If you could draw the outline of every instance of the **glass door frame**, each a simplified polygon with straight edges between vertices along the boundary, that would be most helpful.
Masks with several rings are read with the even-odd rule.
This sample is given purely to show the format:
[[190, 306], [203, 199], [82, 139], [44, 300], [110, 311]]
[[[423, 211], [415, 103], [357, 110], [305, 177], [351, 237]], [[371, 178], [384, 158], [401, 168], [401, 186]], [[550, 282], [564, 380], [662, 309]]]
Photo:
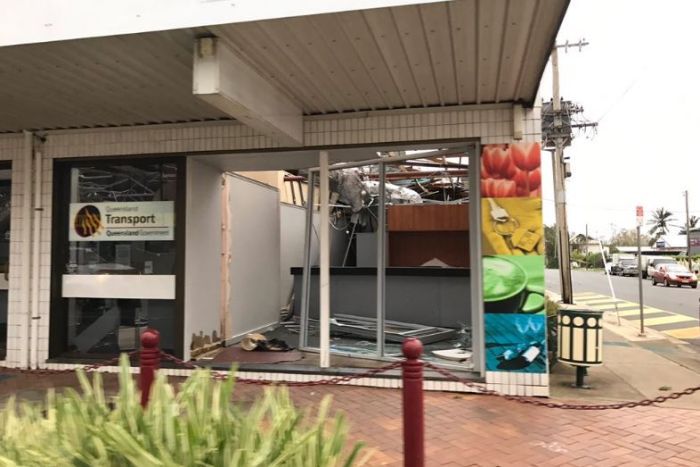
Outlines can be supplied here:
[[[7, 270], [4, 274], [8, 277], [7, 303], [5, 305], [7, 311], [6, 322], [6, 328], [4, 341], [0, 345], [0, 361], [4, 361], [6, 359], [7, 347], [7, 343], [9, 328], [9, 277], [10, 273], [9, 268], [10, 266], [9, 261], [11, 257], [10, 250], [12, 244], [11, 239], [8, 243], [8, 259]], [[12, 218], [12, 189], [13, 191], [12, 182], [12, 160], [6, 160], [4, 161], [0, 161], [0, 170], [4, 171], [9, 170], [11, 175], [9, 180], [10, 184], [10, 216], [9, 220], [10, 224], [10, 234], [11, 236], [12, 224], [11, 222]]]
[[[469, 202], [470, 296], [474, 371], [484, 375], [484, 319], [482, 293], [481, 227], [480, 160], [481, 146], [480, 142], [466, 142], [463, 146], [417, 155], [392, 156], [349, 163], [340, 163], [329, 166], [329, 171], [373, 165], [377, 165], [379, 169], [379, 196], [378, 211], [376, 292], [377, 296], [377, 340], [377, 355], [363, 355], [362, 358], [389, 361], [397, 358], [385, 355], [386, 277], [386, 248], [387, 242], [385, 181], [386, 165], [427, 156], [435, 156], [447, 151], [451, 153], [462, 150], [469, 155]], [[311, 288], [311, 247], [314, 211], [318, 208], [314, 188], [319, 176], [319, 167], [309, 169], [309, 191], [306, 209], [306, 224], [303, 265], [299, 348], [304, 351], [319, 352], [319, 348], [309, 346], [308, 331]], [[332, 351], [333, 355], [358, 356], [351, 353]]]
[[69, 245], [68, 232], [64, 225], [69, 214], [70, 186], [70, 172], [71, 168], [137, 164], [139, 163], [172, 164], [177, 165], [177, 186], [175, 200], [175, 314], [174, 318], [175, 336], [174, 350], [175, 356], [182, 357], [184, 353], [185, 279], [185, 270], [187, 171], [186, 156], [122, 157], [110, 157], [93, 158], [72, 158], [53, 160], [53, 176], [51, 232], [51, 280], [49, 332], [49, 360], [91, 360], [93, 356], [77, 357], [64, 357], [68, 341], [67, 318], [68, 314], [66, 301], [62, 296], [62, 278], [65, 268], [65, 253]]

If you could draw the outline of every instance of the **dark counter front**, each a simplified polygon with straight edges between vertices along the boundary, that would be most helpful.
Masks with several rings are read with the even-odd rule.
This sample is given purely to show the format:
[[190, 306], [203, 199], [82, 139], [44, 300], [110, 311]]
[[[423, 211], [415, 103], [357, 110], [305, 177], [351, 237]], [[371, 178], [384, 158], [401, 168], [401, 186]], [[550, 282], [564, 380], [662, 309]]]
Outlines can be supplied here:
[[[471, 326], [471, 313], [470, 268], [397, 267], [388, 267], [386, 271], [386, 319], [388, 320], [442, 327], [458, 328], [461, 324]], [[330, 271], [331, 281], [331, 314], [344, 314], [376, 318], [376, 268], [360, 267], [331, 267]], [[319, 315], [319, 268], [314, 266], [311, 270], [311, 295], [309, 311], [311, 319], [317, 319]], [[300, 313], [303, 268], [296, 267], [290, 269], [294, 277], [294, 305], [296, 313]]]

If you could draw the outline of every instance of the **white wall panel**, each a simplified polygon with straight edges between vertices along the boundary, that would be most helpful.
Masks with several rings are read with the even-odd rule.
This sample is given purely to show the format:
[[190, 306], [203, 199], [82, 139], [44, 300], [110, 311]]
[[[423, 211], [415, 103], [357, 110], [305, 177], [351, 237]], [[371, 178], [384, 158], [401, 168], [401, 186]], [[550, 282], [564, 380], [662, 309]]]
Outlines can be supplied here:
[[185, 318], [184, 341], [185, 359], [189, 358], [190, 348], [195, 336], [208, 336], [213, 339], [214, 332], [220, 338], [222, 333], [220, 319], [221, 295], [221, 255], [222, 251], [221, 238], [221, 171], [190, 158], [187, 162], [186, 238], [185, 255]]
[[229, 175], [229, 195], [230, 243], [230, 299], [229, 310], [232, 333], [226, 338], [235, 338], [278, 321], [280, 308], [280, 207], [278, 191], [268, 186], [237, 176]]

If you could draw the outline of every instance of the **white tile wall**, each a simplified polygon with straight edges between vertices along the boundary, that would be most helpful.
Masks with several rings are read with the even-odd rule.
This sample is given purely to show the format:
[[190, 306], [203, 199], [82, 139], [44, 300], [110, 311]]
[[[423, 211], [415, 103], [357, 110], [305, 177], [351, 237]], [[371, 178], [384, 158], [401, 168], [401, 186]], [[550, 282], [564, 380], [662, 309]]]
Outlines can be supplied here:
[[[237, 151], [278, 148], [280, 144], [239, 123], [226, 121], [194, 124], [157, 125], [119, 128], [48, 131], [43, 149], [45, 157], [42, 193], [43, 210], [41, 235], [40, 286], [39, 359], [43, 362], [48, 356], [49, 300], [51, 256], [51, 209], [53, 182], [53, 158], [204, 152], [209, 151]], [[306, 117], [304, 124], [304, 140], [307, 147], [328, 147], [338, 145], [376, 145], [385, 143], [424, 142], [433, 140], [466, 139], [478, 140], [483, 144], [502, 144], [512, 142], [513, 114], [510, 105], [474, 106], [456, 108], [362, 113], [331, 117]], [[17, 365], [25, 345], [21, 342], [20, 333], [19, 294], [20, 254], [24, 245], [21, 228], [22, 184], [22, 135], [0, 135], [0, 160], [13, 160], [12, 226], [8, 332], [8, 350], [5, 364], [11, 366]], [[532, 380], [523, 375], [486, 372], [487, 387], [503, 392], [514, 393], [526, 391], [539, 395], [548, 392], [547, 381]], [[523, 111], [523, 142], [540, 141], [540, 106]], [[426, 382], [426, 388], [446, 390], [448, 382]]]
[[[346, 145], [369, 145], [373, 144], [470, 138], [479, 139], [485, 144], [507, 143], [512, 141], [513, 113], [509, 105], [493, 106], [474, 106], [445, 110], [390, 111], [363, 113], [332, 117], [306, 117], [304, 124], [304, 140], [307, 147]], [[235, 121], [189, 124], [158, 125], [104, 129], [89, 129], [48, 132], [46, 152], [49, 157], [69, 157], [142, 154], [185, 153], [205, 151], [237, 151], [251, 149], [272, 149], [280, 147], [276, 142]], [[535, 107], [524, 112], [524, 141], [537, 141], [540, 137], [539, 122], [540, 108]]]

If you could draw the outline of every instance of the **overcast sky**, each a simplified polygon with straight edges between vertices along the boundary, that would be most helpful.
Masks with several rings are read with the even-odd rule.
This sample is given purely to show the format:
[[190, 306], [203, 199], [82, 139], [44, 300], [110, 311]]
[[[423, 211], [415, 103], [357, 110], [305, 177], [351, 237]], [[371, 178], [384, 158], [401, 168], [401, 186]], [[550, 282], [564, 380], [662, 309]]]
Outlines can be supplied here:
[[[569, 230], [582, 234], [587, 223], [591, 236], [608, 238], [614, 229], [635, 228], [635, 206], [643, 205], [647, 220], [654, 208], [663, 207], [673, 212], [679, 225], [685, 223], [684, 190], [688, 189], [691, 215], [700, 216], [700, 148], [696, 136], [700, 131], [700, 62], [698, 58], [700, 2], [692, 0], [670, 0], [661, 3], [644, 0], [572, 0], [558, 37], [558, 42], [575, 42], [583, 37], [591, 43], [580, 52], [573, 50], [559, 54], [561, 94], [563, 98], [583, 105], [587, 119], [600, 122], [596, 136], [580, 134], [566, 152], [571, 158], [573, 176], [567, 180], [567, 190]], [[545, 189], [543, 193], [545, 224], [554, 224], [554, 198], [551, 180], [551, 165], [544, 164]], [[551, 67], [547, 66], [539, 93], [546, 101], [552, 97]]]

